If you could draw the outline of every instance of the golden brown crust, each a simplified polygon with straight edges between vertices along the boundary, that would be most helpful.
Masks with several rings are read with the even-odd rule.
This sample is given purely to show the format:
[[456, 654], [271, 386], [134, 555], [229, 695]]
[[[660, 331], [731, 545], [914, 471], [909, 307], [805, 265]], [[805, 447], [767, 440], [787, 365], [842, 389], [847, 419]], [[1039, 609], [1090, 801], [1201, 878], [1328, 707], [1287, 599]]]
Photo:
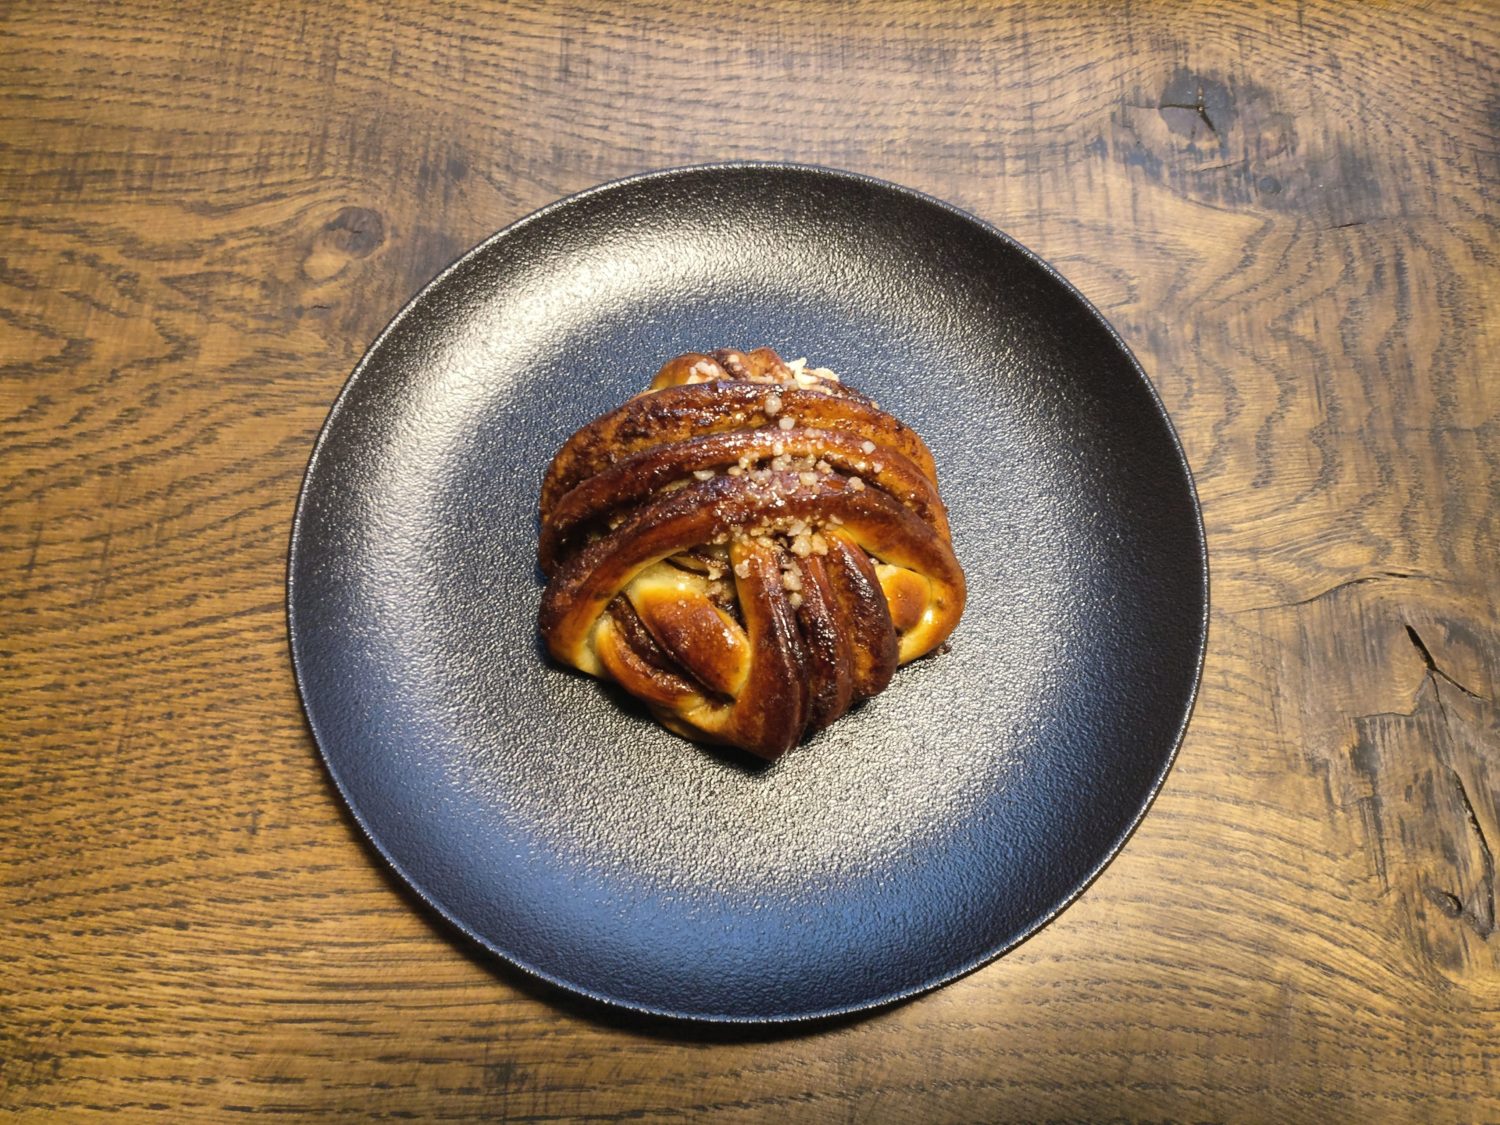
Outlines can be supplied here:
[[601, 517], [631, 507], [665, 485], [690, 477], [693, 473], [773, 460], [775, 456], [804, 457], [825, 461], [831, 468], [848, 476], [858, 475], [902, 501], [946, 536], [948, 532], [946, 513], [933, 484], [904, 453], [855, 432], [775, 427], [725, 432], [649, 447], [626, 457], [578, 484], [560, 498], [543, 520], [538, 557], [545, 574], [554, 570], [559, 551], [565, 551], [570, 537]]
[[965, 600], [964, 578], [953, 553], [930, 454], [913, 432], [828, 373], [785, 363], [770, 348], [687, 354], [665, 364], [648, 391], [580, 430], [560, 450], [543, 481], [540, 561], [549, 578], [538, 622], [550, 653], [562, 663], [615, 680], [649, 705], [663, 724], [690, 737], [729, 743], [771, 760], [887, 685], [896, 666], [938, 647], [955, 627]]
[[[930, 452], [912, 430], [864, 399], [846, 390], [839, 394], [778, 384], [724, 381], [674, 386], [634, 398], [576, 432], [555, 457], [543, 481], [541, 507], [543, 521], [549, 520], [551, 509], [568, 490], [603, 469], [638, 451], [716, 433], [780, 426], [780, 419], [790, 417], [800, 426], [857, 433], [878, 445], [892, 447], [910, 459], [935, 485], [936, 475]], [[768, 413], [767, 400], [775, 400], [778, 408]]]

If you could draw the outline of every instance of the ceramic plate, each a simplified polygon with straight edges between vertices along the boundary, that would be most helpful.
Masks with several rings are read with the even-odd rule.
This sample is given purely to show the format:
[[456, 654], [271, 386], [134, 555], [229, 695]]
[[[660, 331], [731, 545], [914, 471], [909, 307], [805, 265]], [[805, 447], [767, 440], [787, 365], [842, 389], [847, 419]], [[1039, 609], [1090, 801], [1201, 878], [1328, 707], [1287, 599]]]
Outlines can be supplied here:
[[[487, 240], [430, 283], [376, 340], [336, 401], [308, 468], [290, 549], [289, 618], [295, 668], [311, 727], [337, 788], [381, 856], [443, 917], [503, 960], [565, 989], [636, 1012], [710, 1021], [793, 1021], [856, 1012], [927, 991], [991, 960], [1051, 919], [1104, 867], [1142, 816], [1172, 762], [1194, 699], [1206, 634], [1207, 574], [1200, 518], [1185, 458], [1153, 388], [1118, 336], [1078, 292], [1033, 254], [977, 219], [917, 192], [856, 175], [796, 165], [725, 165], [649, 174], [562, 200]], [[547, 662], [537, 641], [536, 490], [550, 457], [573, 430], [643, 388], [662, 361], [684, 351], [765, 345], [833, 369], [919, 431], [934, 453], [970, 600], [947, 653], [900, 669], [889, 689], [766, 769], [671, 736], [621, 695]]]

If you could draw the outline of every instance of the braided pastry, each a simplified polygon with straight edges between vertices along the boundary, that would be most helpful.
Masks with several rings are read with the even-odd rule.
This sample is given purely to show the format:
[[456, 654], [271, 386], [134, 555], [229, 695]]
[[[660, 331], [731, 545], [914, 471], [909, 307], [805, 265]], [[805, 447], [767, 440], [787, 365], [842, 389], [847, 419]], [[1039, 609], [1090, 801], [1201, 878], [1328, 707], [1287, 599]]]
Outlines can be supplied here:
[[771, 348], [682, 355], [663, 366], [645, 392], [579, 430], [562, 446], [545, 475], [541, 493], [539, 562], [548, 579], [539, 617], [539, 628], [554, 658], [594, 676], [612, 679], [646, 703], [664, 726], [689, 738], [732, 744], [771, 760], [887, 685], [895, 668], [940, 646], [956, 625], [965, 603], [965, 580], [953, 552], [930, 453], [915, 433], [828, 371], [785, 363]]

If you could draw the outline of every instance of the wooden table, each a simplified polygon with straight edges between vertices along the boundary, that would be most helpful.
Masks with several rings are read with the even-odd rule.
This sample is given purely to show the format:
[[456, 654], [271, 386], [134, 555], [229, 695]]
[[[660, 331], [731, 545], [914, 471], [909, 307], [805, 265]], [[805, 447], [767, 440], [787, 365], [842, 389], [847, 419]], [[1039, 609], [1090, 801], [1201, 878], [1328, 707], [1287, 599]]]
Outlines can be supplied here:
[[[1500, 1117], [1496, 558], [1500, 554], [1499, 15], [1494, 5], [854, 3], [433, 5], [204, 3], [10, 4], [0, 11], [0, 790], [0, 1108], [32, 1116], [221, 1118], [242, 1112], [443, 1118], [787, 1121], [1164, 1120], [1494, 1120]], [[1213, 569], [1213, 623], [1201, 697], [1179, 761], [1154, 809], [1119, 859], [1063, 917], [1004, 959], [936, 993], [862, 1021], [788, 1037], [693, 1039], [609, 1021], [466, 952], [377, 866], [333, 795], [300, 714], [284, 637], [284, 565], [296, 491], [318, 426], [361, 351], [408, 296], [465, 247], [557, 196], [642, 169], [731, 158], [784, 158], [847, 167], [930, 191], [992, 221], [1053, 262], [1106, 312], [1151, 373], [1181, 433], [1201, 491]]]

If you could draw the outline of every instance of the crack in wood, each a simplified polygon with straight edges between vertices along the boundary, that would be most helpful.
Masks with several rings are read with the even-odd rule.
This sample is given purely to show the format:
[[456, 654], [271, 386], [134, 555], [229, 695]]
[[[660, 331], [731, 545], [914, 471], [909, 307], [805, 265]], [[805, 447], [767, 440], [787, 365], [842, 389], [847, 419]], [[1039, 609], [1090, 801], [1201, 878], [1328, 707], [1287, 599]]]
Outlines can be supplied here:
[[1450, 766], [1449, 772], [1464, 809], [1469, 826], [1478, 842], [1482, 860], [1485, 912], [1482, 917], [1476, 909], [1465, 907], [1460, 913], [1482, 938], [1487, 939], [1496, 932], [1495, 865], [1494, 856], [1481, 826], [1474, 806], [1460, 774]]
[[[1410, 711], [1383, 711], [1354, 717], [1355, 741], [1349, 756], [1355, 770], [1367, 777], [1373, 789], [1369, 797], [1360, 799], [1367, 837], [1373, 849], [1377, 873], [1385, 886], [1384, 830], [1381, 824], [1381, 787], [1376, 775], [1383, 768], [1376, 747], [1381, 739], [1367, 730], [1367, 724], [1380, 719], [1415, 719], [1422, 709], [1421, 690], [1430, 682], [1438, 725], [1432, 736], [1432, 751], [1439, 771], [1445, 771], [1460, 806], [1463, 821], [1476, 842], [1480, 869], [1475, 875], [1484, 886], [1468, 895], [1462, 885], [1454, 892], [1423, 881], [1419, 892], [1447, 918], [1460, 922], [1486, 942], [1500, 931], [1500, 908], [1497, 904], [1496, 859], [1468, 787], [1454, 760], [1455, 726], [1441, 688], [1445, 681], [1479, 703], [1489, 702], [1444, 671], [1415, 627], [1403, 621], [1408, 639], [1422, 660], [1424, 668], [1416, 706]], [[1379, 580], [1380, 575], [1351, 580], [1306, 601], [1314, 601], [1344, 586]], [[1444, 849], [1462, 877], [1464, 865], [1451, 850]]]
[[[1452, 783], [1461, 803], [1467, 824], [1477, 843], [1481, 858], [1483, 914], [1478, 907], [1465, 904], [1456, 894], [1427, 888], [1427, 897], [1450, 917], [1463, 920], [1483, 939], [1487, 940], [1497, 932], [1495, 877], [1495, 858], [1461, 774], [1452, 764], [1445, 762]], [[1442, 697], [1440, 681], [1446, 681], [1475, 701], [1486, 702], [1483, 698], [1460, 683], [1440, 668], [1431, 652], [1414, 627], [1408, 623], [1405, 627], [1408, 637], [1422, 659], [1426, 670], [1424, 675], [1431, 680], [1436, 703], [1445, 729], [1451, 731], [1451, 718]], [[1442, 901], [1434, 895], [1444, 896]]]
[[1328, 597], [1344, 589], [1361, 585], [1392, 580], [1417, 579], [1435, 580], [1430, 575], [1414, 572], [1396, 571], [1392, 570], [1345, 580], [1320, 592], [1298, 600], [1275, 603], [1233, 611], [1231, 616], [1304, 606]]
[[1468, 688], [1439, 667], [1427, 646], [1413, 626], [1406, 624], [1405, 628], [1409, 638], [1419, 653], [1429, 674], [1446, 681], [1470, 698], [1478, 702], [1487, 703], [1486, 699]]
[[1194, 103], [1168, 102], [1160, 102], [1158, 109], [1176, 109], [1194, 112], [1216, 139], [1220, 139], [1219, 132], [1207, 111], [1204, 86], [1200, 82], [1197, 87]]
[[1451, 919], [1457, 919], [1463, 915], [1463, 905], [1458, 897], [1451, 892], [1427, 885], [1423, 887], [1423, 893], [1445, 916]]

